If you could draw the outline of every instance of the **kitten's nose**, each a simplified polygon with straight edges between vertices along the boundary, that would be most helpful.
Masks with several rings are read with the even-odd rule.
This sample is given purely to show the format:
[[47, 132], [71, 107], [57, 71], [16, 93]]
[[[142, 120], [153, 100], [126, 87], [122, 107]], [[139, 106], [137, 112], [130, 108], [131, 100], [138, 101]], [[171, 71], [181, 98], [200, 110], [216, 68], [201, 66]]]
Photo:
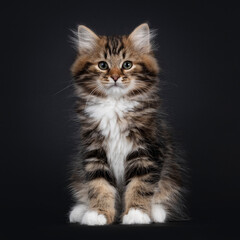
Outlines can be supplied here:
[[114, 81], [116, 82], [119, 78], [120, 76], [118, 74], [114, 74], [111, 76]]

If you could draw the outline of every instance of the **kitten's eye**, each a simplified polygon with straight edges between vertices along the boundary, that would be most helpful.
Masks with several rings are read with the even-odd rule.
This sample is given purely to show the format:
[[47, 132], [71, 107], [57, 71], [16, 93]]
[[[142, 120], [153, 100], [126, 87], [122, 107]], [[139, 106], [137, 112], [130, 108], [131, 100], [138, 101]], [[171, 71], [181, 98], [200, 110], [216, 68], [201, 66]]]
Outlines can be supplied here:
[[102, 70], [107, 70], [109, 68], [107, 62], [103, 61], [102, 61], [98, 63], [98, 67]]
[[131, 61], [126, 61], [122, 64], [122, 68], [126, 70], [130, 69], [132, 66], [133, 65]]

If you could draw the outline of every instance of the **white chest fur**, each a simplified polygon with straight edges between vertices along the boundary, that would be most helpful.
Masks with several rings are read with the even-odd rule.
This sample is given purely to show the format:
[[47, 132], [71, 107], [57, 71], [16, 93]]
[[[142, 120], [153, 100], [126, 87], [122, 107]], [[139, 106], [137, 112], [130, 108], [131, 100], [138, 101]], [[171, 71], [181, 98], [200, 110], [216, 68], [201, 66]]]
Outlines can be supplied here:
[[102, 100], [95, 104], [90, 104], [86, 106], [85, 110], [91, 117], [100, 122], [99, 127], [102, 134], [105, 138], [103, 145], [106, 151], [108, 162], [116, 178], [119, 184], [123, 179], [124, 173], [124, 162], [126, 157], [131, 151], [133, 147], [132, 143], [125, 137], [129, 134], [126, 129], [128, 123], [124, 117], [127, 112], [135, 107], [138, 103], [136, 102], [128, 101], [124, 99], [118, 99], [109, 98]]

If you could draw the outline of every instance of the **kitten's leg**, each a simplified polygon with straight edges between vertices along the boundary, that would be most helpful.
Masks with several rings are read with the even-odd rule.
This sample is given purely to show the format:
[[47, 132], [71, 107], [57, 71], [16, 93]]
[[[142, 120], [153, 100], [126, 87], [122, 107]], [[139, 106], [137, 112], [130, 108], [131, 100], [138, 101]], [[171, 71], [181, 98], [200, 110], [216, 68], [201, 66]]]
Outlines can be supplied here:
[[77, 222], [82, 224], [91, 225], [100, 225], [109, 224], [113, 222], [115, 218], [115, 195], [116, 197], [115, 181], [107, 162], [106, 155], [103, 149], [99, 150], [93, 150], [85, 153], [85, 159], [83, 163], [83, 167], [80, 171], [76, 171], [73, 183], [72, 184], [72, 188], [77, 201], [85, 204], [86, 208], [82, 205], [76, 205], [71, 212], [69, 217], [71, 222]]
[[89, 184], [89, 204], [88, 209], [83, 216], [82, 219], [81, 223], [83, 224], [90, 225], [102, 225], [109, 224], [113, 222], [115, 217], [115, 196], [116, 192], [115, 188], [108, 183], [109, 182], [102, 178], [98, 178], [100, 179], [92, 180]]
[[124, 200], [125, 200], [125, 210], [123, 218], [123, 224], [149, 224], [151, 221], [150, 217], [151, 213], [152, 200], [154, 193], [154, 189], [156, 185], [159, 180], [159, 172], [158, 166], [156, 166], [154, 162], [148, 160], [148, 157], [143, 155], [140, 158], [138, 153], [136, 154], [132, 153], [127, 159], [127, 164], [125, 177], [127, 184]]
[[88, 209], [83, 216], [81, 223], [88, 225], [100, 225], [109, 224], [113, 222], [115, 217], [115, 200], [116, 190], [114, 186], [115, 184], [115, 179], [111, 171], [107, 162], [107, 158], [104, 149], [96, 149], [86, 153], [86, 158], [84, 162], [84, 167], [85, 177], [87, 181], [88, 185]]
[[109, 184], [106, 180], [102, 178], [98, 178], [87, 183], [86, 184], [87, 193], [80, 191], [79, 196], [79, 200], [81, 195], [87, 195], [87, 200], [85, 204], [76, 204], [72, 209], [69, 215], [69, 221], [72, 223], [79, 223], [87, 225], [103, 225], [112, 223], [114, 221], [115, 213], [115, 199], [116, 191], [114, 187]]
[[123, 224], [149, 224], [151, 221], [150, 217], [151, 201], [151, 197], [153, 194], [152, 192], [142, 180], [137, 177], [133, 179], [132, 179], [130, 183], [127, 186], [127, 188], [125, 194], [125, 210], [123, 218]]

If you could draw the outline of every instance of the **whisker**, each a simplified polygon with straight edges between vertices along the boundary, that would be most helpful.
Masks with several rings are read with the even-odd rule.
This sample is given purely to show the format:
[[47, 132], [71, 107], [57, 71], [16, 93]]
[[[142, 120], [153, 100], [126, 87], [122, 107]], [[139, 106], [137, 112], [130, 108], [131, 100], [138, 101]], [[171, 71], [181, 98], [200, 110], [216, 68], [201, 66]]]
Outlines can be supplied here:
[[84, 111], [86, 107], [90, 101], [90, 97], [94, 94], [94, 91], [95, 93], [98, 89], [99, 91], [101, 86], [98, 86], [92, 90], [89, 95], [85, 104]]
[[57, 92], [51, 95], [54, 96], [58, 94], [71, 87], [75, 84], [73, 83], [65, 87]]

